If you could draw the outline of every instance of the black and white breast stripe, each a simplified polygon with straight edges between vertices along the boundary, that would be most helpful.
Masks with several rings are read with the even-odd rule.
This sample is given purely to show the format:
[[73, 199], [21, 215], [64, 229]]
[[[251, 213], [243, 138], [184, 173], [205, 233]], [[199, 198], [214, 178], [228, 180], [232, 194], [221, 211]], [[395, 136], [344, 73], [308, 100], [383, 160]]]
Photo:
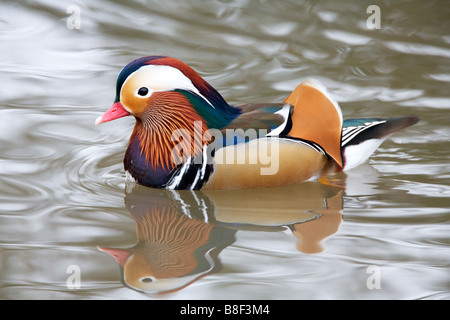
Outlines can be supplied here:
[[324, 155], [326, 155], [326, 153], [322, 147], [315, 143], [311, 141], [307, 141], [299, 138], [295, 138], [290, 136], [284, 136], [279, 138], [282, 140], [284, 140], [294, 142], [298, 144], [305, 145], [310, 147], [315, 150], [315, 151]]
[[366, 122], [365, 121], [364, 125], [354, 126], [344, 127], [342, 131], [341, 147], [342, 146], [343, 147], [346, 145], [354, 138], [359, 134], [364, 131], [370, 128], [375, 126], [386, 122], [386, 120], [376, 120], [378, 121]]
[[175, 190], [187, 190], [199, 190], [209, 178], [214, 168], [212, 158], [210, 155], [209, 150], [207, 145], [204, 145], [202, 154], [196, 158], [191, 157], [186, 160], [183, 164], [175, 168], [168, 182], [164, 186], [165, 188]]
[[[192, 219], [201, 220], [207, 223], [214, 217], [214, 205], [209, 198], [205, 195], [199, 195], [194, 192], [189, 192], [180, 194], [178, 190], [171, 190], [172, 195], [175, 200], [180, 207], [180, 211], [184, 213], [188, 217]], [[195, 201], [196, 205], [195, 210], [191, 210], [192, 206], [188, 203], [192, 203]]]

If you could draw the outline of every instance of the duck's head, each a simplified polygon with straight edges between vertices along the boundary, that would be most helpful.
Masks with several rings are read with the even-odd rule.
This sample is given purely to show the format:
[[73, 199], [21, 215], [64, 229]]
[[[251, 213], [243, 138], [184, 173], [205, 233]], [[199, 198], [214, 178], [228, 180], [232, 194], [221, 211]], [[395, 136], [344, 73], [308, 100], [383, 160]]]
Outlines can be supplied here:
[[[143, 154], [146, 167], [150, 162], [153, 168], [171, 169], [188, 159], [191, 155], [195, 157], [202, 152], [203, 146], [211, 141], [209, 129], [220, 129], [226, 126], [240, 114], [240, 109], [228, 105], [219, 93], [190, 67], [177, 59], [163, 56], [148, 56], [133, 61], [123, 68], [119, 74], [116, 86], [116, 98], [111, 108], [96, 120], [96, 125], [130, 115], [136, 117], [136, 123], [125, 158], [132, 159], [135, 165]], [[139, 149], [132, 147], [132, 143], [139, 143]], [[125, 160], [129, 172], [135, 170], [129, 167]], [[185, 152], [177, 154], [180, 148]], [[189, 139], [184, 139], [188, 135]]]
[[190, 67], [177, 59], [163, 56], [146, 56], [133, 61], [123, 68], [118, 77], [116, 87], [116, 97], [114, 103], [110, 109], [96, 120], [96, 125], [126, 116], [131, 115], [144, 122], [157, 122], [166, 116], [174, 116], [174, 108], [183, 113], [188, 112], [189, 107], [194, 108], [195, 113], [205, 120], [209, 127], [216, 127], [228, 124], [238, 112], [235, 108], [229, 106], [219, 93]]

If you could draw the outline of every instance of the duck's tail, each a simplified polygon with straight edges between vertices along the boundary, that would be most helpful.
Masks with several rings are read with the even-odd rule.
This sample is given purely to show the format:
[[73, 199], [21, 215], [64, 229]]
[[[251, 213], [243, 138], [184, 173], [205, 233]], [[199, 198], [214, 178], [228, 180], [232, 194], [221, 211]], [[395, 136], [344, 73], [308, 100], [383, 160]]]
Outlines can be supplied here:
[[349, 119], [343, 122], [342, 140], [341, 145], [344, 162], [343, 170], [348, 170], [361, 164], [367, 160], [373, 153], [387, 138], [393, 134], [418, 122], [419, 121], [419, 117], [415, 115], [409, 115], [405, 116], [388, 118], [371, 118]]
[[389, 118], [367, 118], [343, 120], [341, 110], [338, 104], [330, 95], [322, 84], [315, 80], [308, 80], [301, 83], [288, 97], [284, 102], [290, 104], [294, 107], [291, 117], [292, 125], [288, 135], [297, 138], [317, 143], [339, 167], [338, 171], [350, 169], [357, 166], [367, 160], [383, 141], [396, 132], [417, 123], [420, 119], [415, 115], [411, 115]]

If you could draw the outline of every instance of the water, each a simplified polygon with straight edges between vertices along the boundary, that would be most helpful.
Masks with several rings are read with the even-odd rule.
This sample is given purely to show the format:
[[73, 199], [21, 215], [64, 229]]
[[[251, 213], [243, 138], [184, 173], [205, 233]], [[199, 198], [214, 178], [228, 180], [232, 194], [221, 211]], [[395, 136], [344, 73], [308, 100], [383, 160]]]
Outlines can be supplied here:
[[[0, 244], [0, 299], [409, 299], [450, 299], [449, 246], [450, 181], [449, 158], [450, 8], [447, 1], [402, 1], [381, 3], [381, 29], [370, 30], [366, 25], [368, 1], [189, 1], [3, 1], [0, 5]], [[421, 122], [386, 141], [367, 164], [333, 178], [328, 186], [315, 182], [284, 188], [238, 192], [171, 192], [135, 187], [126, 182], [121, 162], [134, 121], [130, 118], [95, 127], [93, 121], [113, 103], [116, 76], [122, 67], [135, 58], [152, 54], [173, 56], [191, 65], [223, 94], [230, 103], [282, 101], [301, 80], [315, 76], [327, 86], [340, 103], [345, 117], [390, 116], [413, 113], [421, 116]], [[67, 27], [76, 22], [67, 10], [71, 4], [80, 12], [80, 30]], [[133, 262], [123, 270], [107, 252], [116, 254], [118, 261], [133, 256]], [[132, 274], [142, 276], [143, 282], [136, 284]], [[170, 289], [169, 293], [154, 293]]]

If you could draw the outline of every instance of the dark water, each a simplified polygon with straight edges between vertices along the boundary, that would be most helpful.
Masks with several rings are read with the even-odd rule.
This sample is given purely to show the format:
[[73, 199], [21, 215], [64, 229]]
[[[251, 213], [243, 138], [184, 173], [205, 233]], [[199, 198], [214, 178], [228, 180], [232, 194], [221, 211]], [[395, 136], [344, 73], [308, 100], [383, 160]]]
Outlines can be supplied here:
[[[0, 3], [0, 293], [0, 299], [432, 299], [450, 299], [449, 247], [450, 187], [449, 145], [450, 101], [450, 7], [447, 1], [387, 1], [379, 3], [381, 29], [369, 29], [366, 22], [372, 13], [365, 13], [372, 1], [156, 1], [39, 1], [4, 1]], [[283, 188], [234, 192], [172, 192], [136, 187], [126, 182], [121, 162], [134, 121], [128, 118], [95, 128], [93, 121], [113, 103], [116, 76], [125, 63], [150, 53], [169, 55], [188, 63], [220, 91], [230, 103], [282, 101], [304, 78], [315, 77], [324, 83], [340, 103], [344, 117], [391, 116], [414, 113], [421, 117], [421, 122], [386, 141], [366, 165], [334, 177], [329, 186], [314, 182]], [[124, 268], [105, 252], [115, 255]]]

